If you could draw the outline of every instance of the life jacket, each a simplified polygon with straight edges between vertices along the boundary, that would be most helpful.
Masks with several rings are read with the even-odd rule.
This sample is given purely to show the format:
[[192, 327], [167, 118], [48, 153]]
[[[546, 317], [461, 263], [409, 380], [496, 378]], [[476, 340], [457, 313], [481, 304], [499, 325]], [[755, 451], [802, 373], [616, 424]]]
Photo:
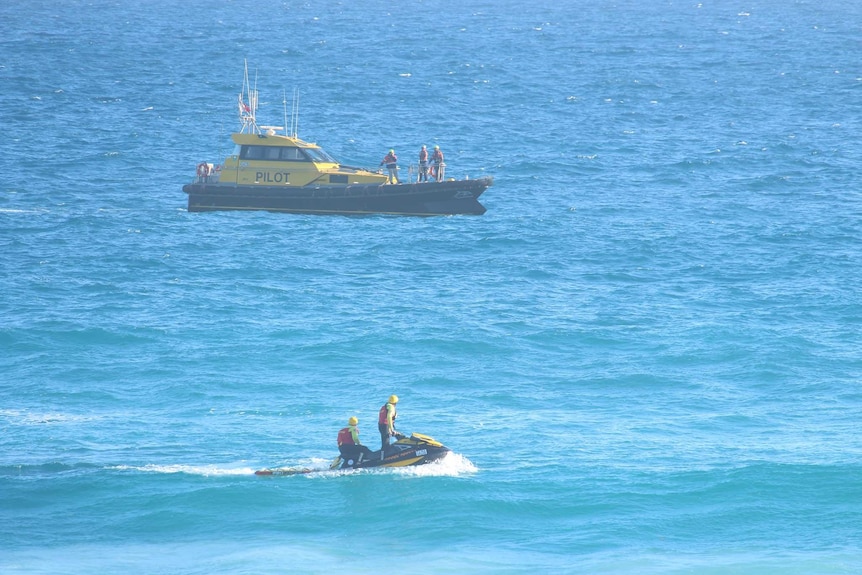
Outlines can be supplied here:
[[[387, 403], [382, 406], [379, 412], [378, 425], [388, 425], [387, 416], [388, 412], [387, 411], [387, 406], [391, 404]], [[393, 424], [397, 417], [397, 413], [395, 405], [393, 405]]]
[[337, 438], [337, 442], [339, 446], [344, 445], [355, 445], [350, 428], [346, 427], [339, 431]]
[[387, 154], [384, 159], [383, 162], [388, 166], [386, 167], [395, 166], [397, 163], [397, 156], [394, 154]]

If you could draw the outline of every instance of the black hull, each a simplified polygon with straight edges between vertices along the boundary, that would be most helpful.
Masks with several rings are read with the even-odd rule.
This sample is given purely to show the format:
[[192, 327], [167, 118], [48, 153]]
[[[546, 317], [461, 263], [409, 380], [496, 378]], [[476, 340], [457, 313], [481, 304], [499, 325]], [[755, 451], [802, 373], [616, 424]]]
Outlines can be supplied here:
[[188, 194], [188, 211], [195, 212], [237, 210], [256, 210], [310, 214], [334, 214], [349, 215], [382, 214], [422, 216], [443, 215], [482, 215], [487, 210], [477, 199], [493, 182], [493, 178], [487, 177], [481, 179], [408, 184], [364, 185], [350, 185], [338, 187], [312, 187], [238, 186], [222, 183], [194, 183], [185, 185], [182, 190]]
[[443, 446], [438, 447], [421, 445], [398, 449], [399, 445], [395, 444], [387, 451], [386, 457], [381, 458], [379, 450], [372, 452], [370, 458], [358, 462], [351, 460], [343, 460], [338, 469], [360, 469], [382, 467], [398, 467], [422, 465], [436, 461], [446, 456], [451, 451]]

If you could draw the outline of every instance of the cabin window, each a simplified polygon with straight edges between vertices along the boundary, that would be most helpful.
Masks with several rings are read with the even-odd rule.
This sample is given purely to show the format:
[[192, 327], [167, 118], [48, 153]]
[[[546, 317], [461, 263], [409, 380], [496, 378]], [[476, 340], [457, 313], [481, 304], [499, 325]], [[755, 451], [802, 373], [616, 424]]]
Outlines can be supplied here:
[[246, 160], [259, 160], [263, 159], [264, 153], [264, 146], [243, 146], [240, 154], [240, 158]]
[[299, 148], [293, 147], [285, 147], [281, 149], [281, 159], [288, 161], [307, 161], [308, 159], [302, 152]]
[[312, 161], [318, 162], [331, 163], [339, 163], [335, 159], [330, 156], [326, 152], [319, 148], [309, 148], [304, 151], [311, 157]]
[[244, 160], [285, 161], [309, 161], [303, 150], [296, 147], [243, 145], [240, 151], [240, 158]]
[[330, 183], [337, 184], [348, 184], [348, 175], [330, 175], [329, 178]]

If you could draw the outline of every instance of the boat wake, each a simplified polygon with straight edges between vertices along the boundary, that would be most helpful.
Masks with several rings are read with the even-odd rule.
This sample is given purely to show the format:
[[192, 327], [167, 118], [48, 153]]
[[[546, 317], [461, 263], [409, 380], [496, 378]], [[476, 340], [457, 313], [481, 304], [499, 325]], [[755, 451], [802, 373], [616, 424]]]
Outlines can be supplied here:
[[173, 464], [168, 465], [150, 464], [140, 466], [132, 466], [120, 465], [109, 467], [108, 469], [120, 471], [129, 471], [149, 473], [176, 474], [185, 474], [203, 476], [231, 476], [254, 475], [254, 469], [247, 467], [227, 467], [215, 465], [201, 465], [197, 466], [193, 465]]
[[323, 468], [316, 468], [309, 473], [305, 473], [306, 477], [326, 477], [361, 474], [386, 474], [407, 477], [454, 477], [472, 474], [479, 470], [468, 458], [456, 453], [450, 452], [445, 456], [438, 460], [421, 465], [413, 465], [401, 467], [376, 467], [356, 469], [347, 469], [331, 470], [327, 467]]
[[478, 469], [471, 461], [462, 455], [450, 451], [446, 456], [439, 460], [425, 465], [404, 467], [388, 468], [384, 468], [374, 471], [381, 472], [389, 472], [407, 476], [427, 477], [440, 476], [454, 477], [476, 473]]
[[[296, 473], [286, 473], [282, 475], [303, 475], [310, 478], [349, 475], [360, 473], [375, 473], [394, 474], [408, 477], [461, 476], [477, 472], [478, 468], [464, 456], [450, 452], [440, 460], [423, 465], [416, 466], [360, 469], [330, 470], [330, 460], [316, 459], [310, 460], [308, 465], [282, 468], [286, 470], [293, 469]], [[256, 474], [254, 468], [243, 466], [195, 465], [174, 464], [149, 464], [140, 466], [118, 465], [107, 468], [113, 471], [170, 474], [183, 474], [209, 477], [228, 476], [243, 476]]]

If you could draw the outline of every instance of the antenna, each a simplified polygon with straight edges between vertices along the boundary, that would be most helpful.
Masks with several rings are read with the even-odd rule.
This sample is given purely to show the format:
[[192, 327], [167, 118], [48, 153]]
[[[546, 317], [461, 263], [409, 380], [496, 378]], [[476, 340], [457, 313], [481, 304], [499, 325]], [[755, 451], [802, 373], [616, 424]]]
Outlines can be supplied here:
[[293, 137], [297, 137], [298, 131], [299, 107], [299, 99], [298, 88], [294, 88], [293, 102], [292, 106], [291, 123], [291, 129]]
[[289, 130], [289, 128], [287, 120], [286, 101], [286, 90], [283, 89], [283, 109], [284, 121], [285, 131], [286, 135], [290, 135]]

